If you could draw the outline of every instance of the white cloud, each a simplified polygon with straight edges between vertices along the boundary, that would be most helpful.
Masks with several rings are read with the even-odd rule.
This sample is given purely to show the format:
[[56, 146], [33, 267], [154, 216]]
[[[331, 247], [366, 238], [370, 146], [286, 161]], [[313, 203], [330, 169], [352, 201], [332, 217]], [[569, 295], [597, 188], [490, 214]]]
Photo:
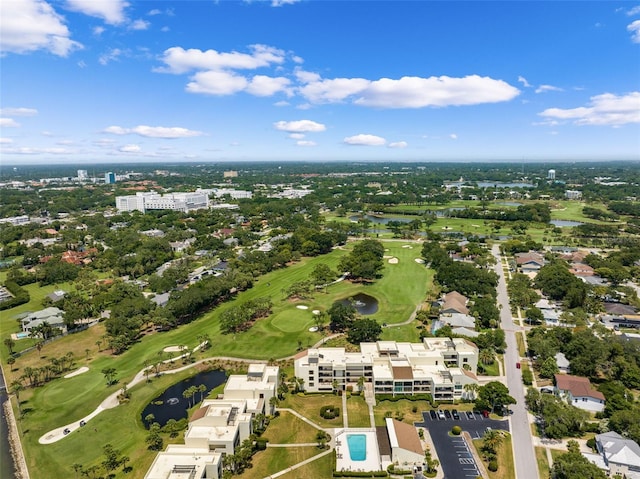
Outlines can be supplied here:
[[103, 26], [97, 26], [93, 28], [93, 34], [98, 37], [102, 35], [106, 30]]
[[123, 55], [123, 51], [118, 48], [114, 48], [109, 51], [101, 55], [98, 60], [101, 65], [106, 65], [112, 61], [115, 61], [119, 59], [119, 57]]
[[86, 15], [103, 19], [108, 24], [116, 25], [124, 22], [126, 18], [124, 10], [129, 6], [129, 3], [123, 0], [67, 0], [66, 5], [69, 10], [80, 12]]
[[321, 80], [321, 77], [318, 73], [310, 72], [297, 68], [294, 73], [296, 77], [300, 82], [307, 83], [316, 82]]
[[13, 143], [13, 139], [10, 138], [6, 138], [0, 137], [0, 144], [9, 144]]
[[41, 50], [46, 50], [58, 56], [66, 57], [74, 50], [82, 48], [82, 45], [78, 42], [71, 40], [69, 31], [64, 22], [64, 18], [57, 13], [50, 5], [43, 0], [22, 0], [18, 1], [0, 1], [0, 55], [8, 52], [17, 53], [26, 53]]
[[589, 105], [585, 107], [580, 107], [571, 109], [551, 108], [545, 110], [538, 114], [546, 118], [562, 120], [570, 120], [577, 125], [605, 125], [618, 126], [631, 123], [640, 123], [640, 92], [636, 91], [622, 96], [607, 93], [591, 97]]
[[282, 100], [283, 101], [279, 101], [273, 104], [275, 105], [273, 106], [280, 107], [290, 106], [290, 103], [286, 101]]
[[246, 92], [256, 96], [270, 96], [280, 91], [287, 92], [289, 91], [290, 80], [283, 77], [270, 77], [262, 75], [256, 75], [251, 80], [247, 87]]
[[309, 147], [317, 146], [317, 143], [313, 141], [305, 140], [300, 140], [296, 142], [296, 146]]
[[138, 153], [142, 150], [140, 146], [135, 144], [130, 144], [122, 146], [117, 150], [124, 153]]
[[631, 36], [632, 42], [636, 43], [640, 43], [640, 20], [636, 20], [627, 26], [627, 30], [631, 33]]
[[271, 6], [274, 7], [280, 7], [284, 5], [289, 5], [294, 4], [299, 2], [301, 0], [272, 0], [271, 2]]
[[390, 148], [399, 149], [403, 149], [407, 147], [408, 145], [408, 143], [404, 141], [400, 141], [398, 142], [393, 142], [389, 143], [388, 147]]
[[3, 153], [20, 154], [28, 155], [49, 154], [56, 154], [61, 155], [74, 153], [74, 151], [66, 148], [45, 148], [23, 147], [17, 148], [3, 148]]
[[130, 24], [128, 28], [131, 30], [141, 31], [142, 30], [146, 30], [150, 27], [150, 22], [147, 21], [142, 19], [139, 19], [134, 21]]
[[264, 45], [249, 45], [251, 53], [227, 52], [219, 52], [214, 50], [184, 49], [180, 47], [173, 47], [165, 50], [162, 60], [167, 66], [155, 70], [160, 72], [180, 74], [195, 70], [253, 69], [269, 66], [273, 64], [283, 64], [285, 56], [284, 51]]
[[633, 7], [626, 11], [626, 15], [629, 16], [633, 16], [639, 14], [640, 14], [640, 5]]
[[221, 96], [226, 95], [230, 95], [246, 89], [249, 83], [245, 77], [226, 72], [218, 71], [208, 71], [204, 72], [199, 72], [192, 76], [191, 80], [186, 87], [186, 91], [192, 93], [197, 93]]
[[453, 133], [449, 135], [449, 138], [453, 140], [457, 140], [458, 138], [457, 134]]
[[305, 138], [305, 134], [301, 133], [292, 133], [287, 136], [292, 139], [300, 140]]
[[34, 116], [38, 114], [37, 110], [32, 108], [18, 107], [19, 108], [9, 107], [0, 108], [0, 115], [5, 116]]
[[0, 127], [4, 128], [13, 127], [18, 127], [21, 125], [11, 118], [0, 118]]
[[544, 84], [535, 89], [535, 93], [542, 93], [550, 91], [563, 91], [563, 89], [552, 85], [548, 85]]
[[385, 78], [374, 81], [358, 78], [342, 78], [314, 81], [300, 88], [300, 93], [313, 103], [328, 103], [344, 101], [351, 97], [356, 97], [352, 102], [358, 105], [382, 108], [409, 108], [440, 107], [456, 105], [469, 105], [507, 101], [516, 97], [521, 91], [503, 81], [474, 75], [461, 78], [454, 78], [446, 76], [424, 78], [418, 77], [403, 77], [397, 80]]
[[145, 137], [152, 138], [172, 139], [204, 136], [204, 132], [178, 127], [153, 127], [145, 125], [140, 125], [133, 128], [124, 128], [120, 126], [111, 126], [106, 128], [102, 133], [107, 133], [119, 135], [134, 134]]
[[367, 134], [360, 134], [353, 136], [344, 138], [343, 142], [346, 144], [351, 145], [376, 146], [381, 146], [386, 144], [386, 140], [383, 138], [378, 136]]
[[326, 130], [326, 125], [310, 120], [298, 120], [296, 121], [279, 121], [274, 123], [274, 127], [278, 130], [283, 131], [294, 133], [321, 132]]
[[151, 9], [147, 14], [147, 15], [152, 16], [154, 16], [162, 14], [162, 11], [158, 9]]
[[528, 83], [528, 81], [522, 76], [518, 76], [518, 77], [517, 81], [523, 84], [523, 86], [528, 88], [531, 87], [532, 87], [532, 85]]

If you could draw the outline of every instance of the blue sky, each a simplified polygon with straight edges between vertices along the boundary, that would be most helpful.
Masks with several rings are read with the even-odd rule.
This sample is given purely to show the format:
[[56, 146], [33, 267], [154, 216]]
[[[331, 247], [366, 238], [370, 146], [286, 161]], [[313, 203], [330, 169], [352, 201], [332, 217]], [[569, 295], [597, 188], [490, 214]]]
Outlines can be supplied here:
[[471, 1], [243, 1], [1, 0], [0, 5], [0, 160], [12, 164], [165, 161], [306, 160], [471, 161], [492, 160], [543, 161], [640, 159], [640, 2], [608, 1]]

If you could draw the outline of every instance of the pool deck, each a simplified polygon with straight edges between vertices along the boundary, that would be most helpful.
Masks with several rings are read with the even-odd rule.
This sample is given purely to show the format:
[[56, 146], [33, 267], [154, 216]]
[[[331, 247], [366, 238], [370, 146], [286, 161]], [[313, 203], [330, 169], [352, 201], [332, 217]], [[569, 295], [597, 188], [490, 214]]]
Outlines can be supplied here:
[[[349, 428], [336, 430], [335, 437], [336, 465], [336, 471], [380, 471], [382, 468], [378, 446], [376, 432], [374, 428]], [[361, 461], [355, 461], [351, 460], [347, 441], [347, 434], [364, 434], [366, 438], [366, 458]]]

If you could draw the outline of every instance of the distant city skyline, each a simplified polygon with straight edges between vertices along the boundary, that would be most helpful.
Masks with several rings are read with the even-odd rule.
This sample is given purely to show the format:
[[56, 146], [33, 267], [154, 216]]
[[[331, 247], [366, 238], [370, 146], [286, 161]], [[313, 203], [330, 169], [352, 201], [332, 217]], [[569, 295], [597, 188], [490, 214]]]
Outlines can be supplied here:
[[259, 161], [514, 161], [540, 162], [640, 160], [640, 2], [581, 1], [569, 2], [300, 1], [296, 0], [243, 1], [3, 0], [0, 4], [0, 161], [6, 165], [73, 163], [91, 168], [92, 163]]

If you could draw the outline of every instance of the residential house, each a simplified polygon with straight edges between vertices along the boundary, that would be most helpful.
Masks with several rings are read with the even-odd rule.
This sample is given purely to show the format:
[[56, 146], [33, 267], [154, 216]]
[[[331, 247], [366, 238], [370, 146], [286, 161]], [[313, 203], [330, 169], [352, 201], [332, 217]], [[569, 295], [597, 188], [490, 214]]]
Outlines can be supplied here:
[[[400, 469], [408, 469], [418, 466], [422, 467], [425, 459], [424, 451], [416, 429], [413, 425], [402, 422], [392, 418], [386, 418], [384, 429], [386, 433], [386, 437], [389, 443], [391, 454], [391, 462], [398, 465]], [[378, 434], [379, 444], [381, 435]], [[385, 436], [381, 436], [384, 441]]]
[[522, 273], [525, 274], [530, 273], [535, 274], [546, 264], [544, 257], [540, 254], [536, 252], [530, 252], [526, 253], [516, 253], [515, 255], [516, 263]]
[[570, 372], [570, 362], [562, 352], [558, 352], [555, 356], [556, 363], [560, 372], [566, 374]]
[[194, 479], [218, 479], [222, 478], [223, 472], [223, 454], [219, 452], [215, 452], [209, 451], [208, 447], [195, 447], [179, 444], [168, 445], [165, 451], [158, 453], [144, 479], [179, 479], [183, 478]]
[[53, 303], [55, 303], [63, 299], [66, 294], [67, 293], [63, 290], [57, 290], [46, 296]]
[[49, 307], [40, 311], [34, 312], [27, 315], [21, 319], [22, 330], [25, 332], [29, 332], [34, 328], [46, 322], [47, 323], [54, 328], [60, 329], [65, 333], [67, 329], [63, 317], [63, 311], [56, 307]]
[[555, 374], [556, 393], [562, 397], [564, 397], [575, 407], [592, 412], [600, 412], [604, 410], [605, 404], [605, 398], [603, 394], [593, 388], [588, 378], [564, 374]]
[[440, 310], [440, 314], [447, 313], [451, 313], [468, 314], [469, 311], [466, 305], [468, 300], [465, 296], [455, 291], [445, 294], [442, 306]]
[[602, 457], [608, 469], [608, 474], [613, 477], [617, 475], [627, 479], [640, 479], [640, 445], [631, 439], [626, 438], [615, 432], [611, 431], [603, 434], [599, 434], [595, 436], [597, 450]]

